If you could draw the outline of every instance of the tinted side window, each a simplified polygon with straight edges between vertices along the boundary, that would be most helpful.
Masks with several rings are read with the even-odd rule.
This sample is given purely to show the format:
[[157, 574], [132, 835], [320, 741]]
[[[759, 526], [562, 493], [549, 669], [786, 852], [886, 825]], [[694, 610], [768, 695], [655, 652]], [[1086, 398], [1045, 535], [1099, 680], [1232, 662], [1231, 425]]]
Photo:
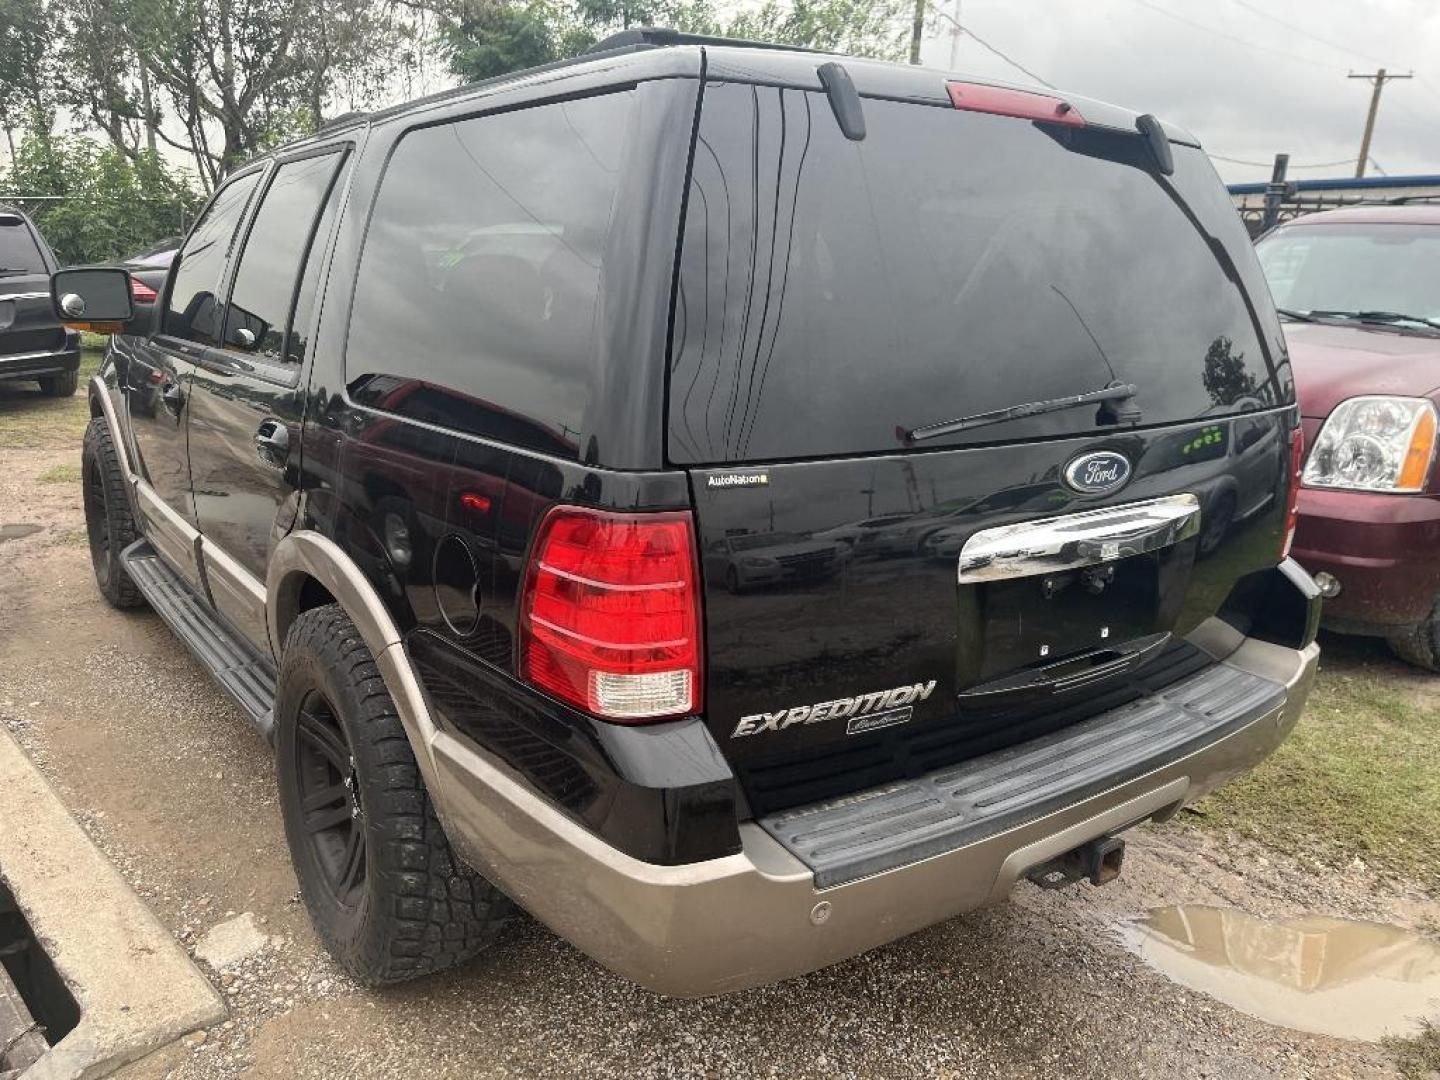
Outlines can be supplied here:
[[[358, 273], [347, 350], [347, 380], [356, 401], [408, 415], [411, 408], [433, 408], [442, 394], [450, 427], [574, 458], [591, 387], [604, 249], [611, 219], [622, 148], [632, 117], [635, 94], [628, 91], [480, 117], [408, 133], [396, 147], [374, 209]], [[402, 363], [400, 378], [426, 388], [424, 393], [407, 392], [390, 377]]]
[[307, 253], [291, 320], [291, 326], [285, 347], [286, 359], [297, 364], [302, 363], [308, 350], [311, 321], [319, 293], [325, 244], [332, 230], [344, 184], [336, 181], [331, 184], [330, 191]]
[[226, 314], [224, 346], [279, 361], [300, 274], [322, 204], [334, 178], [340, 159], [339, 154], [326, 154], [279, 165], [262, 198], [235, 273]]
[[237, 225], [262, 172], [257, 170], [233, 181], [218, 192], [177, 257], [168, 304], [163, 323], [163, 333], [203, 344], [216, 344], [219, 334], [218, 288], [225, 261]]

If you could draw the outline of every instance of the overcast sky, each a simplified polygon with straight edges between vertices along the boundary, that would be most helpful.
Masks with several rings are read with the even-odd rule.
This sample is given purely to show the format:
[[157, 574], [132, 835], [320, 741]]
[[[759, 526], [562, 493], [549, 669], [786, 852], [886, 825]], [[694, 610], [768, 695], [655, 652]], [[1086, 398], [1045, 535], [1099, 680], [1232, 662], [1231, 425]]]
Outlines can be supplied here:
[[[1077, 0], [959, 0], [959, 21], [975, 34], [954, 39], [944, 18], [936, 14], [921, 57], [926, 64], [948, 69], [955, 45], [955, 70], [1027, 85], [1031, 78], [981, 45], [983, 40], [1038, 77], [1063, 89], [1155, 114], [1191, 130], [1212, 155], [1258, 164], [1215, 163], [1226, 183], [1267, 179], [1275, 152], [1291, 153], [1291, 179], [1352, 176], [1371, 88], [1369, 81], [1345, 77], [1383, 67], [1416, 77], [1386, 84], [1371, 152], [1372, 160], [1387, 174], [1440, 174], [1440, 0]], [[389, 95], [398, 101], [451, 83], [438, 61]], [[958, 0], [930, 0], [954, 18]], [[166, 156], [188, 165], [179, 153]]]
[[[1433, 0], [1100, 0], [962, 0], [959, 21], [980, 38], [1054, 86], [1158, 115], [1191, 130], [1211, 154], [1267, 165], [1215, 164], [1226, 182], [1267, 179], [1275, 152], [1290, 152], [1293, 179], [1352, 175], [1369, 100], [1370, 82], [1345, 78], [1383, 66], [1416, 78], [1386, 83], [1370, 157], [1388, 174], [1440, 173], [1440, 2]], [[960, 37], [956, 70], [1025, 83], [1028, 76], [984, 49], [974, 38]], [[950, 67], [952, 37], [942, 29], [926, 42], [922, 58], [929, 65]], [[953, 16], [956, 0], [936, 0]], [[1295, 167], [1343, 160], [1320, 169]]]

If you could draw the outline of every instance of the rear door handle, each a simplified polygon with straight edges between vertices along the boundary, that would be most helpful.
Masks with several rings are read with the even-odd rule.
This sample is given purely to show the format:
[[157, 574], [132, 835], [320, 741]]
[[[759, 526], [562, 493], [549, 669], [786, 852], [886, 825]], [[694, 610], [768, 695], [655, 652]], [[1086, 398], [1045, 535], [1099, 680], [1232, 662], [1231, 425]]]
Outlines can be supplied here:
[[273, 467], [283, 469], [288, 462], [289, 444], [288, 429], [284, 423], [275, 419], [267, 419], [259, 425], [254, 437], [257, 455], [262, 462]]

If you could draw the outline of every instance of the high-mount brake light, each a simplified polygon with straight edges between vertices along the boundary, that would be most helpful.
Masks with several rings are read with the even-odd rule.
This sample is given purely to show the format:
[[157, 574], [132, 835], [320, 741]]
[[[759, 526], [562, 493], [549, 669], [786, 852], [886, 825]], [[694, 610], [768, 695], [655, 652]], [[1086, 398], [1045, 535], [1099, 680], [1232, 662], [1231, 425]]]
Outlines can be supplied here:
[[1081, 114], [1070, 104], [1057, 97], [1025, 91], [966, 82], [952, 81], [946, 84], [953, 106], [958, 109], [1019, 118], [1071, 127], [1084, 127], [1086, 122]]
[[1289, 487], [1284, 524], [1284, 534], [1280, 554], [1281, 561], [1289, 557], [1298, 526], [1298, 506], [1300, 494], [1302, 472], [1304, 464], [1304, 436], [1301, 427], [1297, 426], [1291, 434]]
[[599, 717], [622, 722], [637, 722], [699, 711], [702, 694], [699, 586], [693, 522], [690, 512], [622, 514], [571, 506], [556, 506], [542, 520], [529, 564], [520, 606], [520, 665], [522, 677], [538, 688]]

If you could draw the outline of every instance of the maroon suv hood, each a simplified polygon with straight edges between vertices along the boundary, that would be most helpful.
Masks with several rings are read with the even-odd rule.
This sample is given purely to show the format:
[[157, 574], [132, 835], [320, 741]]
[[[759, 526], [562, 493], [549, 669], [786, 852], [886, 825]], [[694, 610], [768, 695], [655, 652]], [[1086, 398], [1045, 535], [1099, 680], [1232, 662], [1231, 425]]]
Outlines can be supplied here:
[[1350, 326], [1288, 322], [1284, 326], [1302, 417], [1325, 419], [1338, 403], [1353, 396], [1372, 394], [1427, 395], [1440, 386], [1440, 337]]

